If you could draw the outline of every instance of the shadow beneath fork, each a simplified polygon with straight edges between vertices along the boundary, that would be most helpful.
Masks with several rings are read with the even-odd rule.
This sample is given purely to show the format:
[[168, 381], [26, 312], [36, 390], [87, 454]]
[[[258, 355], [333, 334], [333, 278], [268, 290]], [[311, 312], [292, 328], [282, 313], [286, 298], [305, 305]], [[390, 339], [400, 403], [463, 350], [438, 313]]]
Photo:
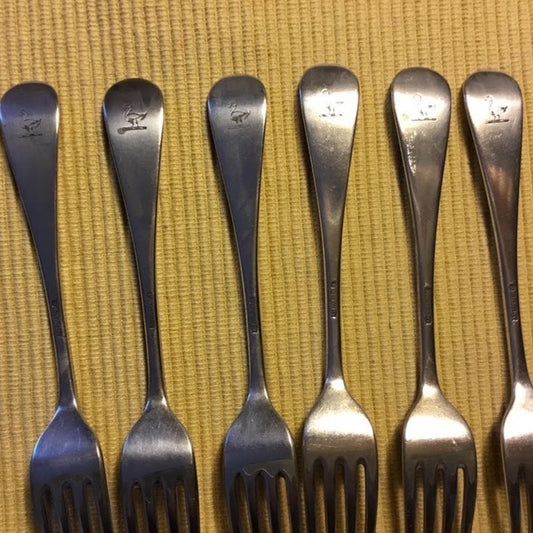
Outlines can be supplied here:
[[486, 495], [487, 505], [491, 513], [491, 532], [498, 533], [507, 529], [508, 527], [507, 521], [503, 515], [506, 511], [502, 504], [501, 498], [502, 488], [505, 493], [505, 483], [503, 475], [503, 470], [500, 459], [500, 420], [503, 416], [503, 408], [497, 421], [491, 426], [489, 435], [482, 452], [483, 456], [483, 463], [485, 465], [483, 480], [483, 491]]
[[401, 442], [403, 430], [403, 422], [401, 422], [394, 431], [387, 454], [387, 461], [386, 465], [387, 469], [388, 491], [388, 495], [390, 503], [390, 508], [396, 510], [394, 518], [392, 521], [390, 533], [402, 533], [403, 515], [402, 480], [401, 457]]

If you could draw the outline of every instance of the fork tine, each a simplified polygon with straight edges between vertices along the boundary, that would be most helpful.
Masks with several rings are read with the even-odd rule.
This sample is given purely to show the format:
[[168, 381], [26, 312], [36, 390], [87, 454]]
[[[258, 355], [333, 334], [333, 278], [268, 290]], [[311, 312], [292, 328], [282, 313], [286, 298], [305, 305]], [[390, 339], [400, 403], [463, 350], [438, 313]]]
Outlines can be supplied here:
[[527, 525], [528, 527], [528, 531], [533, 531], [533, 475], [533, 471], [525, 465], [522, 472], [523, 476], [523, 482], [525, 486], [527, 501], [527, 515], [528, 521]]
[[344, 466], [344, 482], [345, 498], [346, 520], [346, 531], [349, 532], [355, 531], [357, 502], [357, 464], [346, 464]]
[[365, 470], [365, 477], [366, 521], [366, 529], [367, 533], [375, 533], [377, 514], [377, 504], [378, 486], [377, 461], [375, 458], [364, 462]]
[[424, 532], [427, 533], [433, 533], [435, 524], [436, 506], [436, 469], [425, 468], [424, 473]]
[[237, 495], [237, 478], [231, 478], [231, 483], [227, 478], [225, 481], [225, 494], [232, 532], [235, 533], [240, 533], [239, 520], [239, 505]]
[[184, 494], [190, 533], [199, 533], [200, 529], [198, 488], [197, 483], [196, 473], [195, 469], [192, 469], [185, 474], [183, 481]]
[[66, 507], [64, 504], [61, 489], [54, 494], [53, 491], [51, 496], [52, 512], [52, 522], [59, 523], [59, 531], [67, 533], [69, 530], [68, 517]]
[[142, 483], [141, 486], [141, 491], [143, 495], [143, 505], [145, 512], [148, 524], [148, 531], [156, 533], [158, 529], [157, 524], [157, 509], [156, 486], [148, 483]]
[[277, 487], [277, 477], [272, 478], [266, 475], [263, 477], [265, 481], [265, 492], [267, 503], [269, 508], [269, 512], [271, 527], [273, 532], [277, 533], [280, 531], [278, 497], [279, 498]]
[[131, 488], [130, 490], [126, 490], [122, 489], [123, 496], [122, 500], [123, 510], [126, 518], [127, 532], [137, 531], [138, 528], [137, 517], [134, 500], [133, 489]]
[[244, 480], [246, 495], [248, 509], [251, 522], [251, 528], [253, 533], [259, 533], [260, 530], [259, 525], [259, 517], [257, 501], [256, 488], [256, 477], [253, 475], [249, 476], [245, 476]]
[[404, 499], [405, 523], [406, 533], [411, 533], [415, 532], [416, 520], [416, 469], [409, 469], [404, 466], [403, 477]]
[[316, 473], [313, 462], [311, 469], [304, 465], [304, 487], [305, 501], [307, 524], [309, 533], [315, 533], [316, 529], [316, 504], [315, 481], [315, 475]]
[[519, 481], [518, 477], [512, 479], [507, 475], [507, 489], [511, 523], [511, 531], [520, 531], [521, 527], [521, 519], [520, 517], [521, 513], [520, 490], [519, 485]]
[[73, 483], [71, 487], [74, 510], [74, 517], [77, 530], [84, 532], [82, 533], [90, 532], [90, 522], [86, 503], [85, 488], [82, 483]]
[[444, 500], [443, 525], [442, 528], [444, 533], [452, 533], [456, 509], [457, 491], [457, 472], [452, 472], [447, 475], [444, 470], [444, 480], [443, 484]]
[[168, 523], [170, 533], [178, 533], [178, 519], [177, 504], [176, 485], [174, 480], [162, 478], [162, 485], [164, 496], [165, 505], [167, 513]]
[[46, 513], [45, 504], [45, 498], [46, 490], [40, 491], [33, 489], [32, 492], [33, 514], [35, 527], [38, 533], [48, 533], [48, 521]]
[[335, 498], [336, 494], [335, 487], [335, 467], [331, 468], [328, 465], [324, 464], [323, 471], [323, 480], [326, 514], [327, 531], [333, 533], [335, 532], [336, 518], [336, 512]]
[[470, 471], [464, 468], [464, 485], [463, 508], [462, 524], [461, 529], [462, 533], [470, 533], [472, 528], [475, 508], [476, 488], [477, 488], [476, 481], [476, 470]]
[[91, 488], [93, 492], [94, 499], [96, 503], [101, 527], [104, 532], [113, 532], [112, 524], [110, 502], [104, 473], [100, 479], [105, 481], [91, 482]]

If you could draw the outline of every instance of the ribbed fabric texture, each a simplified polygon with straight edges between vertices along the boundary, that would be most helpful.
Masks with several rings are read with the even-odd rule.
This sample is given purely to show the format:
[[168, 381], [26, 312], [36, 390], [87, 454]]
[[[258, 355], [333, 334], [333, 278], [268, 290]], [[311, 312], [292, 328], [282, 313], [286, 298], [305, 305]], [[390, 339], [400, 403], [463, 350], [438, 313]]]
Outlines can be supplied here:
[[[80, 408], [99, 438], [105, 458], [116, 527], [124, 527], [119, 511], [118, 466], [123, 439], [142, 411], [145, 389], [142, 323], [131, 246], [102, 127], [101, 106], [106, 89], [125, 77], [144, 77], [159, 85], [165, 97], [165, 126], [161, 166], [157, 237], [157, 295], [166, 386], [171, 406], [187, 428], [194, 445], [198, 468], [203, 532], [227, 532], [221, 470], [221, 451], [225, 432], [241, 407], [246, 389], [246, 351], [237, 259], [220, 177], [214, 165], [205, 110], [207, 92], [217, 79], [238, 72], [260, 77], [267, 89], [268, 109], [259, 227], [259, 280], [266, 372], [273, 403], [288, 423], [300, 447], [303, 422], [320, 389], [324, 365], [321, 264], [317, 216], [295, 89], [304, 70], [318, 63], [337, 63], [352, 69], [361, 83], [361, 102], [346, 208], [342, 265], [342, 323], [344, 367], [349, 387], [374, 424], [379, 448], [379, 532], [403, 532], [400, 443], [402, 421], [415, 396], [418, 358], [415, 309], [413, 242], [387, 91], [396, 72], [410, 66], [430, 66], [449, 81], [454, 102], [438, 229], [435, 287], [438, 364], [442, 388], [473, 428], [478, 452], [479, 482], [474, 531], [480, 533], [507, 531], [509, 523], [497, 433], [508, 395], [509, 381], [496, 258], [482, 183], [471, 145], [460, 93], [461, 84], [471, 72], [482, 69], [503, 70], [515, 77], [524, 92], [525, 117], [518, 242], [520, 298], [527, 356], [533, 371], [533, 190], [531, 155], [533, 136], [533, 7], [528, 0], [321, 1], [317, 0], [181, 0], [85, 0], [5, 0], [0, 11], [0, 92], [19, 82], [38, 79], [54, 86], [60, 98], [58, 217], [60, 275]], [[56, 398], [55, 364], [36, 258], [3, 150], [0, 154], [0, 424], [0, 532], [32, 531], [28, 470], [32, 447], [53, 414]]]

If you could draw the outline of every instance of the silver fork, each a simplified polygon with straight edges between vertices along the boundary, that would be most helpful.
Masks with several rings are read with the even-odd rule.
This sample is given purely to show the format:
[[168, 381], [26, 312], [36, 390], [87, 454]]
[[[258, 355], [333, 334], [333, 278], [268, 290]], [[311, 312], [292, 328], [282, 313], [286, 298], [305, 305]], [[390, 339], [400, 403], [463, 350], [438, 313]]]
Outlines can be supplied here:
[[[195, 461], [191, 442], [185, 429], [168, 407], [163, 382], [157, 316], [155, 286], [155, 227], [160, 153], [163, 124], [163, 95], [154, 84], [142, 79], [128, 79], [117, 83], [110, 88], [105, 97], [103, 109], [108, 139], [131, 233], [140, 287], [144, 326], [148, 389], [144, 412], [125, 439], [121, 459], [121, 492], [128, 530], [133, 531], [140, 529], [139, 520], [151, 532], [157, 532], [157, 490], [162, 489], [167, 522], [170, 531], [177, 532], [179, 523], [178, 492], [181, 485], [185, 502], [185, 516], [190, 532], [199, 532], [199, 508]], [[138, 488], [141, 492], [144, 509], [143, 517], [136, 515], [134, 493]]]
[[250, 76], [235, 76], [222, 79], [213, 86], [208, 97], [208, 112], [212, 135], [230, 210], [237, 246], [242, 280], [248, 344], [249, 374], [249, 390], [243, 409], [227, 432], [223, 453], [225, 494], [232, 528], [235, 533], [241, 531], [237, 482], [240, 478], [244, 483], [249, 514], [253, 532], [259, 532], [260, 526], [258, 503], [258, 479], [263, 479], [269, 512], [270, 526], [274, 532], [280, 532], [278, 479], [284, 479], [286, 486], [292, 531], [299, 531], [298, 488], [294, 444], [289, 429], [271, 404], [267, 392], [264, 371], [260, 327], [257, 281], [257, 225], [261, 168], [266, 116], [266, 100], [265, 89], [260, 81]]
[[462, 468], [464, 477], [464, 490], [461, 532], [471, 531], [475, 503], [476, 481], [476, 456], [473, 435], [464, 418], [444, 396], [438, 382], [435, 356], [433, 294], [434, 256], [439, 202], [448, 136], [451, 107], [450, 89], [446, 81], [437, 73], [425, 68], [410, 68], [399, 73], [392, 83], [391, 92], [392, 105], [401, 151], [413, 223], [416, 254], [419, 332], [421, 341], [421, 362], [418, 396], [404, 423], [402, 445], [406, 530], [414, 533], [416, 522], [416, 473], [422, 474], [424, 501], [424, 532], [429, 533], [434, 530], [436, 515], [436, 497], [438, 477], [442, 476], [444, 492], [442, 527], [444, 532], [452, 532], [456, 511], [458, 470]]
[[377, 506], [377, 453], [375, 435], [370, 421], [362, 409], [347, 390], [343, 375], [341, 353], [340, 302], [340, 268], [342, 231], [347, 187], [359, 100], [359, 86], [357, 78], [347, 69], [331, 64], [308, 69], [300, 82], [299, 91], [301, 108], [316, 193], [321, 231], [324, 266], [324, 285], [327, 353], [325, 382], [321, 393], [306, 420], [303, 435], [303, 451], [306, 510], [309, 531], [316, 532], [316, 477], [318, 468], [322, 470], [325, 501], [327, 531], [334, 532], [336, 523], [335, 480], [337, 467], [342, 466], [344, 486], [346, 531], [354, 531], [356, 524], [358, 464], [365, 468], [366, 531], [370, 533], [375, 530]]
[[[498, 253], [500, 274], [504, 300], [505, 320], [509, 350], [512, 385], [510, 401], [502, 422], [500, 440], [510, 511], [512, 532], [517, 533], [521, 531], [520, 481], [525, 482], [530, 515], [533, 511], [533, 392], [525, 357], [520, 317], [518, 287], [517, 256], [517, 228], [522, 130], [522, 96], [517, 82], [502, 72], [478, 72], [469, 77], [462, 88], [468, 118], [484, 181]], [[533, 531], [533, 519], [530, 518], [528, 531]]]
[[95, 503], [97, 527], [106, 532], [111, 532], [110, 506], [101, 451], [95, 435], [79, 413], [76, 401], [62, 306], [57, 259], [56, 212], [57, 154], [59, 113], [57, 96], [53, 88], [43, 83], [26, 83], [15, 86], [4, 95], [0, 103], [0, 118], [5, 148], [37, 253], [44, 285], [58, 373], [59, 398], [57, 408], [51, 421], [36, 443], [30, 463], [30, 479], [35, 523], [38, 531], [90, 531], [92, 521], [90, 509]]

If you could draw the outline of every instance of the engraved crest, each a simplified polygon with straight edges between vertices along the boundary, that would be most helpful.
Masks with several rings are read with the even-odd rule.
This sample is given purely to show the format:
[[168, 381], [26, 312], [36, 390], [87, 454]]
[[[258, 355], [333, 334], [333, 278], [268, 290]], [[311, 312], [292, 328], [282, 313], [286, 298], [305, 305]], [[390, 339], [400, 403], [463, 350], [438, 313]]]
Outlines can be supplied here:
[[343, 117], [342, 112], [339, 111], [339, 106], [343, 105], [344, 101], [335, 101], [333, 97], [330, 94], [328, 88], [323, 88], [321, 93], [326, 101], [323, 111], [320, 115], [322, 117]]
[[432, 99], [424, 98], [422, 94], [418, 93], [414, 95], [414, 110], [409, 119], [414, 122], [421, 121], [437, 121], [437, 105]]
[[487, 102], [490, 119], [486, 122], [489, 124], [498, 123], [504, 123], [509, 121], [509, 119], [504, 117], [509, 107], [507, 101], [501, 101], [495, 100], [492, 95], [487, 95], [484, 100]]
[[242, 127], [244, 122], [247, 120], [250, 115], [250, 111], [243, 108], [239, 108], [235, 102], [233, 102], [228, 105], [228, 108], [231, 110], [229, 115], [231, 120], [235, 125], [235, 127]]
[[20, 125], [24, 133], [18, 137], [22, 138], [42, 136], [42, 132], [39, 131], [41, 124], [42, 118], [34, 117], [30, 115], [24, 110], [22, 110], [19, 115], [21, 118]]
[[142, 130], [146, 130], [148, 128], [139, 124], [141, 122], [145, 119], [147, 115], [147, 111], [143, 112], [139, 112], [134, 110], [131, 103], [125, 103], [122, 108], [122, 112], [124, 119], [131, 125], [126, 127], [122, 127], [117, 130], [119, 134], [123, 134], [128, 131]]

